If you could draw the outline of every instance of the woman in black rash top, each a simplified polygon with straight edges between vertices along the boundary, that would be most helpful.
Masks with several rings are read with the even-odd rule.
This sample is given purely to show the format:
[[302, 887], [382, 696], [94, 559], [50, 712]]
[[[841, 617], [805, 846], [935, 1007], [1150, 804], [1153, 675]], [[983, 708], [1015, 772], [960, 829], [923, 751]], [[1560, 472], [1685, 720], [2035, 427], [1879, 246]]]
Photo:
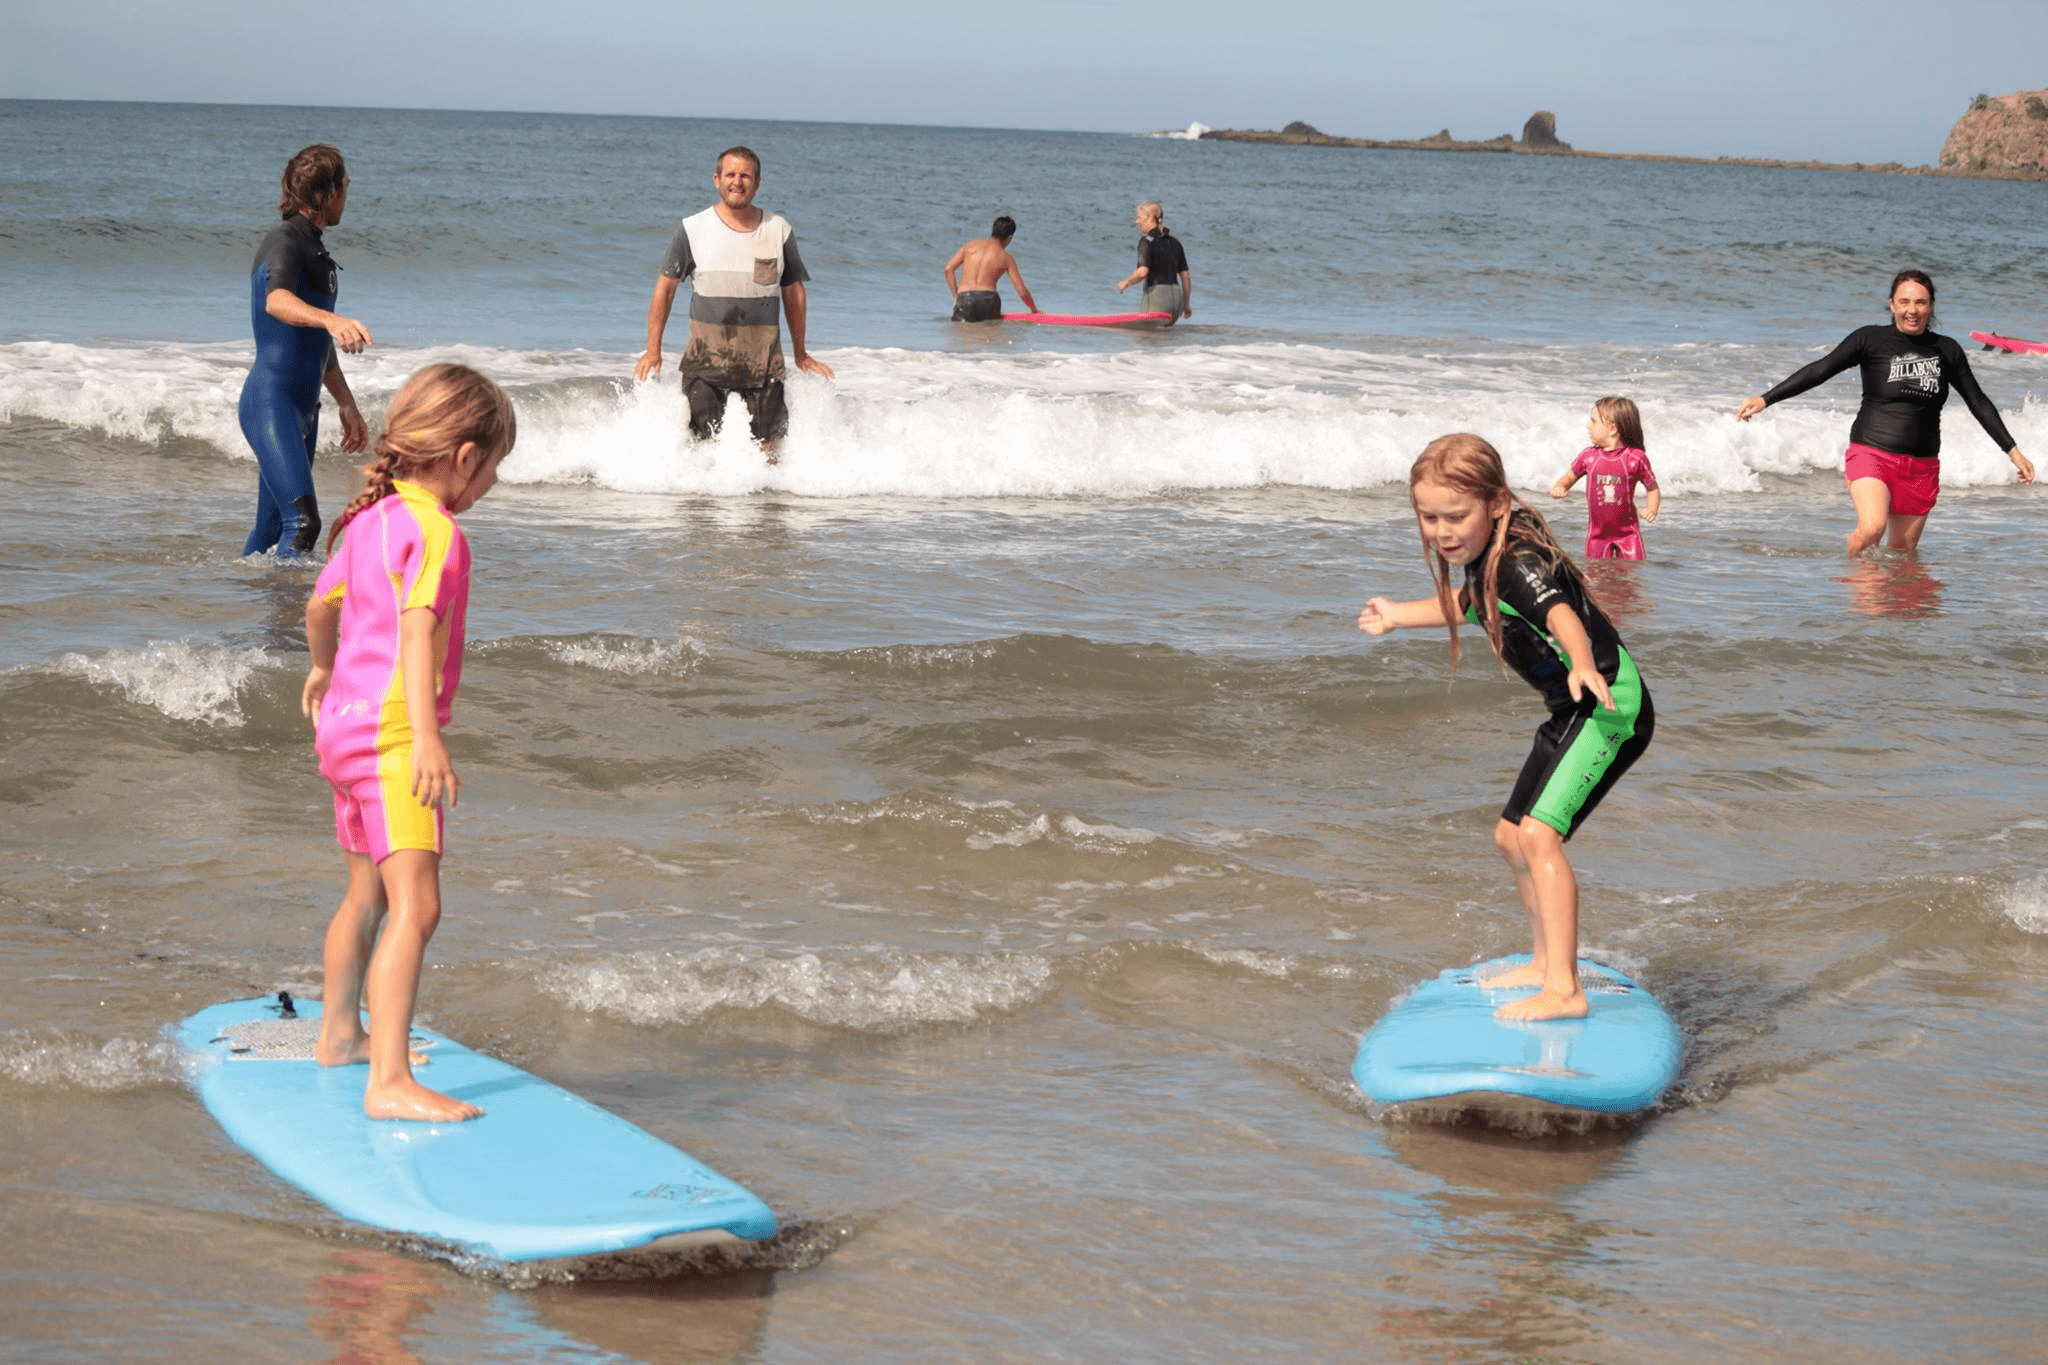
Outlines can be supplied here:
[[1935, 287], [1926, 273], [1908, 268], [1894, 276], [1888, 305], [1893, 322], [1858, 328], [1823, 359], [1805, 366], [1762, 395], [1746, 398], [1735, 415], [1745, 422], [1767, 406], [1811, 389], [1855, 365], [1862, 369], [1863, 395], [1845, 459], [1845, 475], [1858, 523], [1846, 542], [1852, 557], [1872, 547], [1889, 531], [1889, 547], [1903, 552], [1915, 550], [1939, 490], [1940, 412], [1953, 385], [1986, 433], [2012, 460], [2022, 485], [2034, 482], [2034, 468], [2010, 435], [1996, 408], [1978, 387], [1962, 348], [1951, 338], [1933, 332]]
[[1157, 201], [1147, 201], [1137, 206], [1135, 220], [1143, 235], [1140, 240], [1136, 268], [1116, 287], [1120, 294], [1135, 282], [1144, 284], [1142, 307], [1146, 312], [1166, 312], [1169, 326], [1182, 317], [1191, 317], [1191, 278], [1184, 251], [1163, 222], [1163, 206]]

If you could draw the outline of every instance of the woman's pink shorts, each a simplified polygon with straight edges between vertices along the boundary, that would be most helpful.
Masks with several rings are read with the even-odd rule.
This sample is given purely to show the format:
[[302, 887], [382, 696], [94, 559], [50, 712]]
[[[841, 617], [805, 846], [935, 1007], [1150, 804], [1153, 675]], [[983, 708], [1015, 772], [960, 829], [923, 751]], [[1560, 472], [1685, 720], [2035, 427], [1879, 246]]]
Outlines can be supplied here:
[[1924, 458], [1897, 454], [1853, 442], [1848, 446], [1845, 461], [1845, 479], [1852, 483], [1858, 479], [1875, 478], [1881, 480], [1890, 491], [1892, 515], [1923, 516], [1930, 512], [1938, 498], [1940, 462], [1938, 458]]

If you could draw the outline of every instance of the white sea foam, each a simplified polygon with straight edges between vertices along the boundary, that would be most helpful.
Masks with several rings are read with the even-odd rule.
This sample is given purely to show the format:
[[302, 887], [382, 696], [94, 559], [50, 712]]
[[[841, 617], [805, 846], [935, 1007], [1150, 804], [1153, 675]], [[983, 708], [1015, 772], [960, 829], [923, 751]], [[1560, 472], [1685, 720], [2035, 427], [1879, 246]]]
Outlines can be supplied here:
[[2006, 918], [2016, 927], [2029, 934], [2048, 935], [2048, 877], [2038, 877], [2017, 884], [2005, 891], [2001, 908]]
[[998, 826], [968, 836], [966, 843], [969, 848], [984, 852], [999, 847], [1021, 847], [1042, 842], [1053, 842], [1089, 851], [1113, 851], [1151, 843], [1161, 838], [1155, 831], [1104, 824], [1092, 824], [1075, 816], [1040, 813], [1028, 816], [1014, 810], [993, 811], [984, 811], [984, 825], [991, 820]]
[[95, 685], [117, 689], [131, 702], [152, 708], [171, 719], [217, 725], [239, 726], [244, 718], [239, 705], [239, 692], [255, 671], [278, 662], [261, 648], [236, 649], [217, 645], [154, 641], [139, 649], [114, 649], [96, 656], [67, 652], [55, 667], [62, 674], [86, 678]]
[[994, 643], [978, 642], [973, 644], [872, 646], [845, 651], [839, 656], [848, 660], [882, 665], [888, 669], [919, 673], [959, 672], [968, 670], [995, 657], [999, 649]]
[[1204, 944], [1196, 944], [1191, 946], [1197, 955], [1216, 965], [1236, 967], [1262, 976], [1285, 978], [1291, 975], [1297, 964], [1297, 959], [1289, 953], [1257, 949], [1227, 949]]
[[124, 1090], [181, 1080], [183, 1074], [181, 1049], [168, 1040], [139, 1041], [122, 1037], [93, 1042], [65, 1033], [12, 1031], [0, 1035], [0, 1076], [27, 1085], [106, 1091]]
[[235, 407], [253, 348], [226, 344], [159, 345], [134, 348], [99, 348], [39, 341], [0, 345], [0, 420], [37, 417], [72, 427], [140, 441], [159, 442], [177, 438], [200, 439], [226, 451], [242, 447]]
[[550, 656], [565, 664], [631, 676], [689, 673], [700, 667], [706, 652], [702, 645], [695, 640], [660, 641], [626, 637], [587, 637], [575, 639], [548, 641], [545, 647]]
[[550, 965], [539, 973], [540, 989], [575, 1008], [612, 1014], [644, 1026], [693, 1021], [715, 1010], [782, 1009], [811, 1023], [867, 1031], [896, 1031], [924, 1024], [969, 1022], [987, 1013], [1014, 1009], [1044, 997], [1054, 972], [1050, 959], [1032, 954], [953, 955], [887, 952], [838, 959], [811, 953], [776, 955], [752, 948], [730, 947], [689, 952], [639, 953], [596, 961]]
[[[1749, 348], [1681, 345], [1653, 355], [1612, 347], [1383, 350], [1277, 343], [1173, 344], [1072, 352], [1012, 346], [978, 352], [851, 348], [830, 353], [836, 382], [796, 374], [789, 382], [792, 428], [772, 466], [748, 437], [738, 407], [717, 439], [692, 442], [679, 389], [669, 378], [634, 385], [626, 357], [590, 351], [548, 352], [480, 348], [382, 349], [351, 360], [351, 383], [374, 426], [394, 390], [421, 364], [450, 358], [479, 366], [509, 386], [520, 400], [521, 440], [501, 472], [509, 483], [587, 482], [623, 492], [729, 497], [770, 489], [817, 497], [1052, 497], [1268, 486], [1355, 489], [1398, 485], [1421, 446], [1446, 431], [1475, 430], [1499, 446], [1518, 487], [1544, 490], [1585, 444], [1585, 411], [1604, 392], [1630, 393], [1642, 405], [1652, 460], [1668, 496], [1754, 493], [1766, 477], [1836, 470], [1857, 396], [1849, 380], [1737, 424], [1732, 408], [1772, 376]], [[120, 349], [30, 342], [0, 346], [0, 419], [39, 418], [134, 440], [201, 439], [231, 458], [249, 459], [234, 410], [249, 351], [229, 344]], [[2009, 482], [2010, 467], [1957, 404], [1950, 422], [1943, 483], [1958, 487]], [[2029, 392], [2004, 413], [2022, 447], [2048, 448], [2048, 409]], [[323, 422], [323, 446], [337, 441], [338, 423]]]

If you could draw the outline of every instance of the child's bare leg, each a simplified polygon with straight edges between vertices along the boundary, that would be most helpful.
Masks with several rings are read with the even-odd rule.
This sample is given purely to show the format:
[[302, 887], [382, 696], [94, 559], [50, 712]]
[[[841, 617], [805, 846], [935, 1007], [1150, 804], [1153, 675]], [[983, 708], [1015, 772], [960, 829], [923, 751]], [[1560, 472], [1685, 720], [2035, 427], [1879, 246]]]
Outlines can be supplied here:
[[1542, 985], [1545, 961], [1539, 904], [1529, 862], [1522, 845], [1519, 826], [1504, 819], [1497, 823], [1495, 838], [1497, 848], [1509, 865], [1529, 921], [1531, 936], [1535, 946], [1530, 964], [1507, 969], [1484, 979], [1483, 984], [1490, 988], [1515, 988]]
[[1857, 525], [1847, 539], [1846, 551], [1849, 556], [1859, 555], [1877, 544], [1888, 528], [1890, 520], [1891, 494], [1887, 484], [1879, 478], [1860, 478], [1849, 481], [1848, 488], [1857, 517]]
[[364, 1097], [364, 1112], [371, 1118], [453, 1121], [480, 1116], [481, 1108], [421, 1086], [412, 1075], [409, 1050], [410, 1031], [425, 950], [438, 924], [440, 905], [437, 853], [419, 850], [396, 850], [378, 867], [389, 908], [366, 978], [371, 1027], [369, 1051], [370, 1074]]
[[[1537, 994], [1506, 1003], [1496, 1010], [1497, 1017], [1516, 1021], [1582, 1017], [1589, 1009], [1576, 969], [1578, 901], [1576, 878], [1565, 856], [1562, 834], [1543, 822], [1527, 816], [1517, 831], [1518, 843], [1534, 893], [1537, 916], [1531, 967], [1542, 964]], [[1505, 984], [1497, 977], [1488, 986]]]
[[348, 885], [341, 903], [329, 925], [324, 944], [323, 1020], [315, 1057], [320, 1064], [333, 1066], [368, 1061], [368, 1037], [360, 1021], [363, 983], [385, 908], [385, 898], [375, 863], [366, 855], [347, 851]]

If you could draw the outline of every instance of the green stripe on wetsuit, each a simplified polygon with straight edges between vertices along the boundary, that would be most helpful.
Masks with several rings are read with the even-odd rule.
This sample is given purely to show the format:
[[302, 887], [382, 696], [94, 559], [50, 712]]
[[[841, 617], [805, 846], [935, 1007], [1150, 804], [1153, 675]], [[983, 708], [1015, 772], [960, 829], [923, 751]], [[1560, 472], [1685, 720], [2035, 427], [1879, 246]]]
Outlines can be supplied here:
[[[1617, 709], [1609, 712], [1595, 700], [1590, 713], [1582, 717], [1537, 799], [1528, 807], [1528, 814], [1566, 835], [1572, 831], [1582, 806], [1593, 794], [1623, 748], [1634, 735], [1644, 696], [1642, 678], [1625, 645], [1617, 642], [1617, 669], [1607, 686]], [[1555, 637], [1504, 601], [1497, 603], [1500, 611], [1524, 622], [1541, 635], [1569, 669], [1571, 658]], [[1468, 608], [1467, 619], [1479, 625], [1476, 606]]]

